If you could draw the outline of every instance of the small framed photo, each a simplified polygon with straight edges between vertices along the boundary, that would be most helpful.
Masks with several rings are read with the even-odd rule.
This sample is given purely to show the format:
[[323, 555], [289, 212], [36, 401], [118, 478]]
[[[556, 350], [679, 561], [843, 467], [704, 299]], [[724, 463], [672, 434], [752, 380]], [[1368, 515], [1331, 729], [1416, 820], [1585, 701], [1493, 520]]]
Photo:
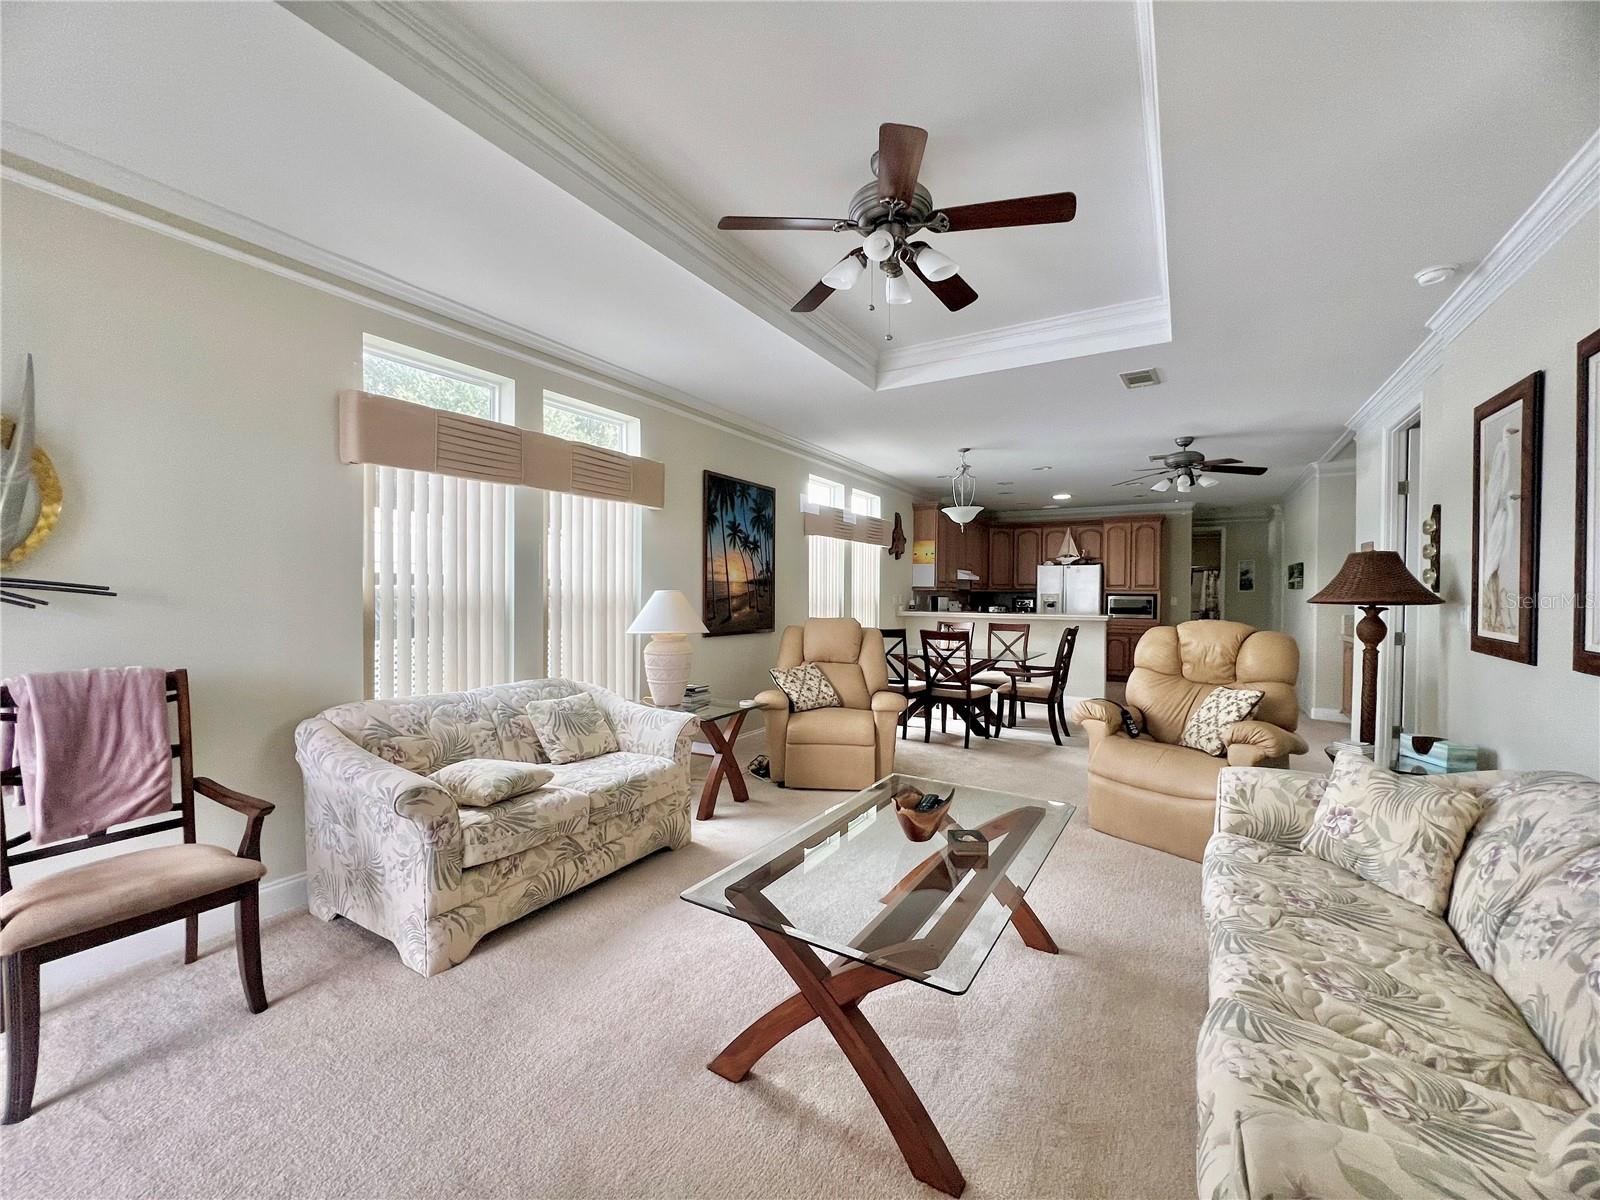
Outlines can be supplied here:
[[1304, 584], [1304, 562], [1296, 562], [1288, 565], [1287, 570], [1287, 590], [1303, 590]]
[[1578, 671], [1600, 676], [1600, 329], [1577, 343], [1577, 428], [1575, 598], [1573, 668]]
[[1536, 660], [1538, 544], [1543, 372], [1536, 372], [1475, 408], [1473, 428], [1473, 515], [1471, 620], [1471, 650], [1533, 666]]
[[1238, 572], [1237, 585], [1239, 592], [1253, 592], [1255, 588], [1255, 563], [1253, 559], [1240, 559], [1237, 565]]

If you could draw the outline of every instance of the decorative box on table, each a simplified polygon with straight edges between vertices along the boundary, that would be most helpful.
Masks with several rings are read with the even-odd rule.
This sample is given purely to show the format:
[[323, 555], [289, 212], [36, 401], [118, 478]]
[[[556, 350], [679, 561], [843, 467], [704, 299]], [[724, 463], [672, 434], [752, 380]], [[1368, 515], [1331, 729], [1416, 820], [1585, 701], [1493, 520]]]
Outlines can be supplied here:
[[1480, 753], [1479, 747], [1432, 736], [1401, 733], [1396, 762], [1396, 770], [1413, 773], [1440, 774], [1474, 771], [1479, 769]]

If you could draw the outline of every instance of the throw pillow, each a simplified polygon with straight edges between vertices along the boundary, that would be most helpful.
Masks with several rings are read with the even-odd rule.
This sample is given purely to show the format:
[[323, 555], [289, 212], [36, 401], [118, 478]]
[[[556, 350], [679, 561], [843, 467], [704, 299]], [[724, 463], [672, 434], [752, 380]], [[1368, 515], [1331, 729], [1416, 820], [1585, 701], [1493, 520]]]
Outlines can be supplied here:
[[1301, 842], [1301, 848], [1433, 913], [1442, 914], [1447, 906], [1454, 867], [1467, 837], [1484, 808], [1484, 797], [1441, 776], [1402, 776], [1378, 767], [1358, 752], [1346, 751], [1337, 757], [1311, 828]]
[[1234, 723], [1248, 719], [1262, 700], [1264, 693], [1259, 690], [1217, 687], [1213, 690], [1190, 716], [1180, 737], [1180, 745], [1220, 757], [1226, 755], [1225, 730]]
[[619, 751], [620, 747], [613, 729], [591, 695], [585, 691], [574, 695], [529, 703], [527, 710], [539, 743], [552, 763], [562, 764], [580, 761]]
[[798, 713], [826, 707], [841, 707], [841, 701], [827, 677], [816, 664], [807, 662], [792, 668], [781, 670], [774, 668], [769, 671], [776, 684], [788, 697], [791, 711]]
[[440, 768], [430, 774], [430, 778], [439, 783], [459, 806], [486, 807], [512, 797], [536, 791], [550, 782], [554, 773], [547, 768], [519, 762], [482, 758], [464, 760]]
[[1549, 1143], [1530, 1175], [1530, 1182], [1554, 1195], [1572, 1196], [1578, 1200], [1600, 1200], [1600, 1105], [1595, 1105], [1580, 1114]]

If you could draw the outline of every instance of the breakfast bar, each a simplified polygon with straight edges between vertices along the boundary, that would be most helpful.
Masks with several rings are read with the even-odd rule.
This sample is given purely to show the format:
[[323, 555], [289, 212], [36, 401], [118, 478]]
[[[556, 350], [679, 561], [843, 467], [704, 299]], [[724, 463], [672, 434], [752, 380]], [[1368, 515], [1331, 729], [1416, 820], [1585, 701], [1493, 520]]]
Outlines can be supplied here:
[[981, 653], [988, 643], [988, 623], [995, 622], [1030, 625], [1029, 653], [1053, 653], [1065, 626], [1076, 625], [1079, 629], [1067, 682], [1067, 701], [1071, 701], [1104, 697], [1107, 681], [1106, 658], [1107, 616], [1099, 613], [1063, 614], [965, 612], [935, 611], [901, 608], [898, 615], [907, 630], [911, 650], [920, 649], [920, 632], [936, 630], [940, 621], [972, 621], [974, 653]]

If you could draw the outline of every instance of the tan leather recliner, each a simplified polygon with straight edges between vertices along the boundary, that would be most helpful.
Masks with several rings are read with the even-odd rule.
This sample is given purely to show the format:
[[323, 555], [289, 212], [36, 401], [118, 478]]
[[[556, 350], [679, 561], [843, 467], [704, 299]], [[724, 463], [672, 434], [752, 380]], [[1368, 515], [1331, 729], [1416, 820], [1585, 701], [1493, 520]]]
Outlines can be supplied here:
[[811, 618], [802, 626], [787, 626], [781, 640], [777, 668], [782, 670], [808, 662], [817, 663], [838, 694], [843, 706], [791, 713], [787, 696], [776, 688], [763, 691], [754, 698], [765, 714], [771, 779], [783, 787], [859, 791], [894, 771], [897, 724], [906, 703], [904, 695], [889, 691], [883, 634], [848, 618]]
[[[1288, 755], [1306, 753], [1306, 742], [1295, 733], [1300, 713], [1295, 689], [1299, 652], [1293, 637], [1229, 621], [1194, 621], [1149, 629], [1136, 645], [1133, 670], [1126, 685], [1127, 707], [1144, 732], [1134, 740], [1123, 731], [1117, 705], [1103, 698], [1078, 703], [1073, 718], [1089, 732], [1089, 820], [1095, 830], [1199, 861], [1213, 827], [1217, 779], [1223, 766], [1288, 767]], [[1248, 687], [1265, 693], [1252, 719], [1236, 723], [1225, 730], [1226, 758], [1177, 745], [1189, 717], [1217, 686]]]

